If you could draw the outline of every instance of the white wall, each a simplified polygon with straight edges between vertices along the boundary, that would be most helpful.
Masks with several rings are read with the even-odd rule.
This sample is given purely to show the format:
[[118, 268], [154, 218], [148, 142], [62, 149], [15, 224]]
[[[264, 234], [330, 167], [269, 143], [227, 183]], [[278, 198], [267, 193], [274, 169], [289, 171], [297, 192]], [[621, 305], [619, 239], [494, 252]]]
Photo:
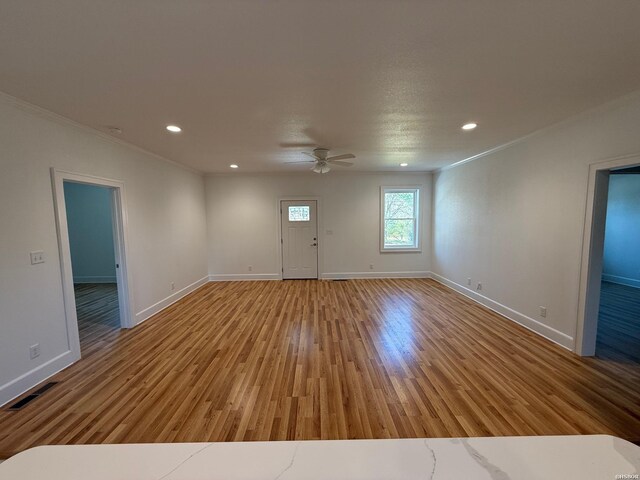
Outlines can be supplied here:
[[[380, 276], [385, 274], [423, 276], [429, 269], [430, 246], [431, 174], [383, 174], [332, 172], [324, 175], [311, 173], [284, 175], [252, 175], [238, 174], [211, 176], [206, 178], [208, 232], [209, 270], [213, 279], [238, 278], [279, 278], [281, 274], [278, 199], [300, 196], [318, 197], [320, 201], [319, 235], [320, 249], [319, 274], [324, 277], [347, 277]], [[419, 185], [423, 185], [421, 206], [423, 214], [422, 229], [422, 253], [380, 253], [379, 244], [380, 202], [380, 186]]]
[[[50, 167], [123, 181], [126, 188], [130, 238], [129, 265], [133, 277], [132, 294], [138, 322], [159, 307], [152, 307], [171, 296], [170, 282], [175, 282], [176, 292], [207, 276], [204, 183], [202, 176], [138, 150], [106, 138], [99, 134], [18, 102], [8, 96], [0, 95], [0, 283], [0, 405], [67, 364], [69, 346], [67, 342]], [[30, 266], [29, 251], [44, 250], [46, 259], [44, 264]], [[42, 356], [30, 361], [29, 346], [40, 342]]]
[[[467, 278], [471, 276], [474, 290], [477, 282], [482, 282], [482, 290], [471, 295], [569, 348], [573, 348], [576, 331], [581, 254], [586, 203], [589, 164], [611, 158], [640, 152], [640, 93], [632, 95], [546, 129], [520, 141], [470, 162], [444, 170], [434, 175], [433, 248], [433, 271], [452, 286], [466, 292]], [[547, 306], [547, 318], [541, 318], [538, 306]]]
[[603, 262], [603, 279], [614, 282], [636, 287], [640, 287], [640, 174], [618, 174], [609, 176], [609, 186], [607, 206], [605, 238]]
[[64, 191], [72, 265], [74, 283], [116, 283], [116, 277], [114, 245], [111, 204], [111, 193], [109, 189], [97, 186], [69, 182], [65, 182]]

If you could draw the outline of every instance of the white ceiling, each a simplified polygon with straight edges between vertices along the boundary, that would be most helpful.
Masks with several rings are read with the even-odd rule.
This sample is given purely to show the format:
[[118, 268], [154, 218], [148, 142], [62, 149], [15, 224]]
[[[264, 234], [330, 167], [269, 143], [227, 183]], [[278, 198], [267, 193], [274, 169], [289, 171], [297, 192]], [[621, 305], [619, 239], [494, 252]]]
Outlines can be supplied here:
[[[119, 138], [205, 172], [226, 172], [230, 163], [240, 164], [240, 171], [284, 171], [310, 168], [282, 163], [305, 158], [298, 153], [309, 148], [282, 146], [287, 143], [315, 144], [333, 149], [331, 154], [356, 153], [354, 171], [400, 170], [399, 163], [406, 160], [414, 170], [429, 170], [464, 159], [619, 96], [640, 88], [640, 0], [430, 0], [413, 1], [295, 0], [291, 1], [241, 0], [217, 1], [193, 0], [0, 0], [0, 90], [100, 130], [111, 124], [124, 130]], [[184, 132], [174, 136], [163, 129], [169, 122], [180, 125]], [[480, 126], [473, 132], [460, 131], [461, 124], [475, 120]]]

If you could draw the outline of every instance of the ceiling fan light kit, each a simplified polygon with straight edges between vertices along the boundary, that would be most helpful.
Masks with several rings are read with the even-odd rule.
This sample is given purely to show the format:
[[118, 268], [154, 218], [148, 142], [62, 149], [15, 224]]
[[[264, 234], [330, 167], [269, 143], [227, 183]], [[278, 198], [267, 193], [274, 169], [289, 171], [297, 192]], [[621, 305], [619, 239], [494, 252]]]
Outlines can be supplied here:
[[331, 170], [330, 169], [329, 165], [325, 164], [316, 164], [312, 169], [313, 172], [322, 174], [327, 173]]

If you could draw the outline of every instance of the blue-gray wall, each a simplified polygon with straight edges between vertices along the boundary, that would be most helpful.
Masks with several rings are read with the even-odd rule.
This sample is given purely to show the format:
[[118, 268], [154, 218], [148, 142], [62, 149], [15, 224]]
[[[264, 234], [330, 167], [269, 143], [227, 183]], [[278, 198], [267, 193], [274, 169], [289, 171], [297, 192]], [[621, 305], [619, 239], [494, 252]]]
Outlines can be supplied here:
[[108, 188], [65, 182], [64, 188], [74, 283], [93, 283], [116, 282], [116, 277], [111, 206], [111, 194]]
[[632, 286], [640, 287], [640, 174], [619, 174], [610, 176], [606, 221], [603, 274], [603, 279]]

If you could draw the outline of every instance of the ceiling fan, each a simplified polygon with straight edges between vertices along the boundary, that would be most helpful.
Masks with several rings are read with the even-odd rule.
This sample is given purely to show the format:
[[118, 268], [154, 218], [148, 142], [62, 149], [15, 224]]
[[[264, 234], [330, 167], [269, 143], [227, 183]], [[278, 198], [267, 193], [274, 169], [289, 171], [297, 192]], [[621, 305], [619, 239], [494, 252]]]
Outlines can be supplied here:
[[316, 173], [320, 173], [322, 174], [327, 173], [331, 170], [331, 166], [334, 165], [349, 167], [354, 164], [351, 162], [346, 162], [341, 160], [357, 158], [352, 154], [345, 154], [329, 157], [328, 158], [329, 149], [323, 148], [316, 148], [311, 152], [301, 152], [304, 154], [313, 158], [313, 160], [309, 160], [289, 162], [284, 162], [289, 164], [306, 163], [315, 163], [311, 170]]

